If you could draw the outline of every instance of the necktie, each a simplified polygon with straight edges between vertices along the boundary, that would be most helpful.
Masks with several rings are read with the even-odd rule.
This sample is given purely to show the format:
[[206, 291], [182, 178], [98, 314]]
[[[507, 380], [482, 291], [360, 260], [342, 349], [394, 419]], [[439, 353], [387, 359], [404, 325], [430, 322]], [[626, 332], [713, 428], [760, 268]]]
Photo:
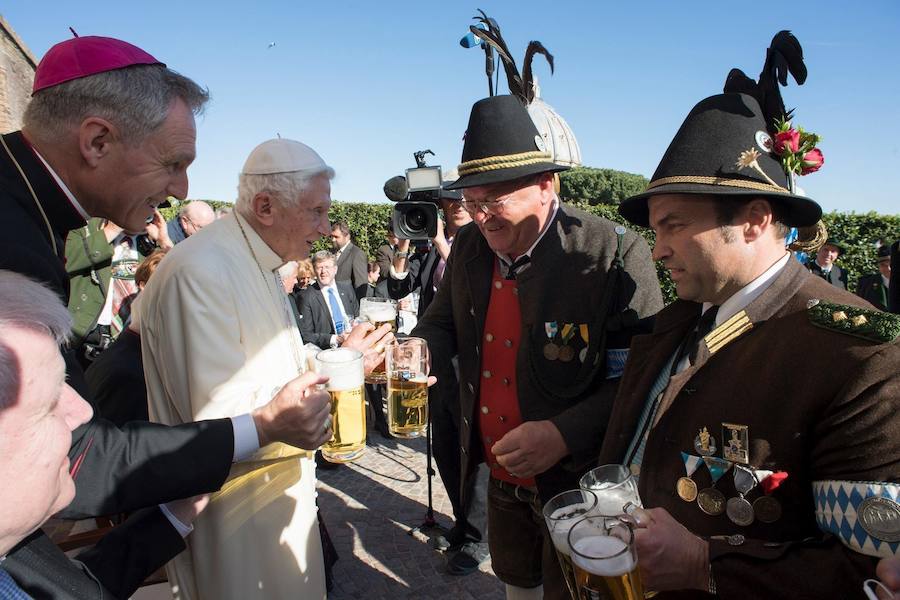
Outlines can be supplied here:
[[343, 333], [344, 329], [344, 323], [342, 315], [343, 315], [341, 304], [336, 294], [334, 287], [328, 287], [328, 297], [332, 315], [335, 333], [339, 335]]
[[530, 262], [530, 256], [526, 255], [522, 255], [508, 266], [508, 270], [505, 279], [508, 280], [515, 280], [517, 277], [517, 271], [525, 265]]
[[15, 582], [9, 574], [4, 569], [0, 568], [0, 598], [7, 600], [30, 600], [31, 597], [24, 592]]
[[686, 355], [689, 359], [691, 365], [695, 364], [698, 356], [701, 341], [713, 328], [719, 307], [717, 306], [712, 306], [700, 317], [695, 327], [685, 340], [681, 348], [678, 358], [673, 365], [673, 369], [677, 369], [678, 365]]

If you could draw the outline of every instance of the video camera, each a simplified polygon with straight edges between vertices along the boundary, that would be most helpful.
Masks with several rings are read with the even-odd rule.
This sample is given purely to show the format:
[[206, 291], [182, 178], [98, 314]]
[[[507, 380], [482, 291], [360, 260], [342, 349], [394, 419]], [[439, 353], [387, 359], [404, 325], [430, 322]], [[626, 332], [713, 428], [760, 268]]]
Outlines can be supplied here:
[[438, 220], [438, 209], [441, 205], [441, 197], [459, 199], [459, 192], [442, 189], [441, 166], [427, 166], [425, 162], [425, 154], [435, 155], [430, 149], [414, 152], [417, 168], [406, 169], [405, 176], [396, 176], [388, 180], [384, 186], [384, 193], [388, 198], [396, 203], [392, 215], [392, 221], [395, 235], [400, 239], [419, 240], [430, 240], [437, 234]]

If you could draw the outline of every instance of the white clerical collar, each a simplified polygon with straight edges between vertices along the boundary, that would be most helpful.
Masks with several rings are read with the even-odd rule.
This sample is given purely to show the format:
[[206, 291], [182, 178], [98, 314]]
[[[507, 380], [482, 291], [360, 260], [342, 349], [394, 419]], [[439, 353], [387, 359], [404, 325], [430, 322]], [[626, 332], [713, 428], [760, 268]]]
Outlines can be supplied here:
[[[759, 276], [730, 297], [721, 305], [716, 316], [715, 326], [718, 326], [745, 308], [765, 291], [774, 281], [776, 277], [787, 264], [791, 256], [790, 252], [786, 254]], [[711, 307], [712, 303], [704, 302], [702, 312], [704, 313]]]
[[[504, 265], [508, 266], [512, 264], [513, 260], [517, 260], [523, 256], [528, 256], [530, 258], [533, 251], [549, 229], [555, 218], [559, 205], [559, 201], [558, 197], [554, 197], [551, 211], [548, 219], [533, 244], [522, 254], [512, 259], [505, 255], [499, 253], [495, 253]], [[531, 265], [526, 264], [526, 265], [520, 268], [521, 271]]]
[[38, 151], [37, 149], [32, 146], [33, 151], [48, 171], [54, 180], [63, 192], [72, 205], [83, 219], [86, 221], [92, 217], [84, 209], [77, 200], [69, 188], [50, 165]]

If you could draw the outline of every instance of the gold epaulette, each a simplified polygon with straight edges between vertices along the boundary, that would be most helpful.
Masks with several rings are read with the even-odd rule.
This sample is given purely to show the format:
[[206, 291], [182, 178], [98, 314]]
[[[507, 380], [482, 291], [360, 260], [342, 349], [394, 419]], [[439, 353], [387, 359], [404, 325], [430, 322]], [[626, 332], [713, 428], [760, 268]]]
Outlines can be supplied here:
[[894, 341], [900, 334], [900, 315], [846, 305], [823, 302], [816, 300], [810, 300], [808, 304], [808, 316], [811, 323], [818, 327], [843, 333], [871, 341], [882, 343]]

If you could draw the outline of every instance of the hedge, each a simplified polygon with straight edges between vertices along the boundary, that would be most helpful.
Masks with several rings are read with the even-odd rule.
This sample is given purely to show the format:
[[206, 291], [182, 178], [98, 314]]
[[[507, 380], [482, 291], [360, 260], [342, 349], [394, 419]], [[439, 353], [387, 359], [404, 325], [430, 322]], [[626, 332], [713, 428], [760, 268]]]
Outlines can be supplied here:
[[[876, 242], [890, 243], [900, 238], [900, 215], [882, 215], [872, 212], [863, 214], [830, 212], [823, 216], [830, 238], [840, 240], [848, 251], [839, 257], [837, 264], [847, 271], [851, 290], [855, 291], [858, 278], [865, 274], [877, 272], [876, 259]], [[375, 204], [334, 202], [329, 214], [332, 223], [339, 220], [347, 222], [355, 243], [364, 250], [370, 258], [374, 258], [377, 248], [386, 243], [386, 225], [391, 216], [392, 205], [387, 203]], [[655, 238], [651, 230], [634, 226], [626, 222], [618, 213], [616, 205], [577, 203], [580, 208], [634, 229], [644, 236], [652, 248]], [[676, 299], [674, 285], [660, 262], [656, 264], [666, 304]], [[314, 245], [314, 250], [328, 249], [331, 243], [325, 238]], [[172, 218], [177, 211], [177, 206], [162, 211], [167, 220]], [[215, 207], [228, 204], [223, 202], [207, 201]]]

